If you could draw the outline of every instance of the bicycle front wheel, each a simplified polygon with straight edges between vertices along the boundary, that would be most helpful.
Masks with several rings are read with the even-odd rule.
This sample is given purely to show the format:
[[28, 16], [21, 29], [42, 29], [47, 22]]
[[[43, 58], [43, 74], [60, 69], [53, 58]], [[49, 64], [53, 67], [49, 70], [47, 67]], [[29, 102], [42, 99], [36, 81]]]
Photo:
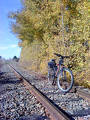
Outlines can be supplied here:
[[57, 79], [57, 83], [59, 88], [62, 92], [66, 92], [65, 93], [70, 91], [72, 87], [74, 82], [74, 78], [72, 72], [67, 68], [62, 68], [62, 69], [58, 75]]

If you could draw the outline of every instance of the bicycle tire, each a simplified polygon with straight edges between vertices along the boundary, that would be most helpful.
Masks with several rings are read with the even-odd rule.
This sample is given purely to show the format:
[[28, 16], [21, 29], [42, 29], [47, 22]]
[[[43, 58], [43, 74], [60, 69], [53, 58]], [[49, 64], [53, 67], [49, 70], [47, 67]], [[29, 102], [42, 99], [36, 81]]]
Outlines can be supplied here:
[[52, 69], [48, 69], [48, 80], [50, 80], [51, 81], [53, 76], [54, 76], [55, 71]]
[[[74, 77], [73, 77], [72, 71], [67, 68], [62, 68], [57, 77], [57, 84], [59, 89], [60, 89], [62, 92], [66, 93], [70, 91], [72, 87], [74, 82]], [[61, 82], [61, 80], [66, 82], [66, 79], [69, 80], [70, 79], [70, 84], [69, 87], [67, 89], [62, 88], [60, 81]], [[67, 76], [63, 75], [63, 73], [66, 74], [67, 71], [69, 74], [70, 75], [70, 78], [67, 77], [67, 78], [65, 78]], [[63, 78], [63, 76], [65, 77]], [[67, 83], [69, 83], [68, 81]], [[63, 80], [64, 79], [64, 80]]]

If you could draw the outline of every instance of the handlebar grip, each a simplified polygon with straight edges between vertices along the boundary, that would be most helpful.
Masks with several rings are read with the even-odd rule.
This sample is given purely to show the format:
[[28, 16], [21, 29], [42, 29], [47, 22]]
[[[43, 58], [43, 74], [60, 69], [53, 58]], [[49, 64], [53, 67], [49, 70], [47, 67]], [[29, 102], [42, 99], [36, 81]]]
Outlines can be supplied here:
[[64, 58], [70, 58], [70, 56], [64, 56]]
[[63, 56], [57, 53], [55, 53], [53, 54], [59, 57], [61, 57]]

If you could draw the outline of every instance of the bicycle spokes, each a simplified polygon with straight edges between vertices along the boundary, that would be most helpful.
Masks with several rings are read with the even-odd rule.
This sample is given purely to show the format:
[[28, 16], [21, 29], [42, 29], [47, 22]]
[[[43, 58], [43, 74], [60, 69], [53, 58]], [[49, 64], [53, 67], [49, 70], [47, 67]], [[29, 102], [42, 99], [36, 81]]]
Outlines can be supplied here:
[[63, 70], [59, 78], [59, 82], [60, 86], [63, 90], [67, 90], [70, 86], [71, 82], [71, 74], [67, 71]]

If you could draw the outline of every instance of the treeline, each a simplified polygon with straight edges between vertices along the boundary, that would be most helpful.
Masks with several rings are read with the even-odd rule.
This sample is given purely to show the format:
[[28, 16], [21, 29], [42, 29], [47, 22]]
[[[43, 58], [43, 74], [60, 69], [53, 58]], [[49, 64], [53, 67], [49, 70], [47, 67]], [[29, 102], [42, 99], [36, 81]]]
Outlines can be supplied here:
[[79, 72], [87, 70], [89, 70], [88, 65], [89, 67], [89, 57], [90, 59], [89, 50], [89, 22], [89, 12], [90, 14], [89, 5], [89, 1], [87, 0], [26, 0], [22, 1], [22, 9], [15, 12], [9, 14], [9, 18], [13, 21], [11, 22], [12, 32], [21, 40], [19, 44], [22, 48], [21, 57], [21, 62], [27, 63], [29, 68], [34, 69], [32, 70], [37, 70], [41, 71], [45, 73], [47, 69], [47, 63], [50, 58], [55, 57], [53, 54], [55, 52], [59, 53], [63, 55], [72, 55], [72, 58], [66, 62], [68, 67], [70, 67], [73, 71], [75, 75]]

